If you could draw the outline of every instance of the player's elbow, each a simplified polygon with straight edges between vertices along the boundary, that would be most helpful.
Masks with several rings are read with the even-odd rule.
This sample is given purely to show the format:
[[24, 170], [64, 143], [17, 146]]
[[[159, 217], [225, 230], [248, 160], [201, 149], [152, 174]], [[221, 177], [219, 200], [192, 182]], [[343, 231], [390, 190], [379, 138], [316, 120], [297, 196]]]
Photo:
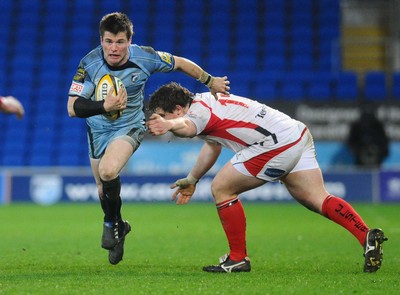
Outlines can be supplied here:
[[67, 109], [68, 115], [70, 118], [76, 117], [76, 114], [74, 110], [74, 105], [76, 98], [74, 97], [69, 97], [67, 105]]

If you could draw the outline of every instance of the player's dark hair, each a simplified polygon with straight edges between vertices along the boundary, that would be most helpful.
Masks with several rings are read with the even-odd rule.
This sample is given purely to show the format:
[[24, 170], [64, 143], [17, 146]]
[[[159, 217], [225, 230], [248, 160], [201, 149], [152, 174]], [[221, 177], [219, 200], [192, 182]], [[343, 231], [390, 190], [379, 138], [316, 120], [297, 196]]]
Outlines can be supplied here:
[[121, 32], [126, 32], [127, 38], [128, 39], [130, 39], [133, 35], [134, 34], [133, 29], [133, 25], [131, 21], [127, 15], [123, 13], [119, 12], [116, 12], [105, 15], [101, 20], [99, 26], [100, 36], [103, 37], [106, 31], [110, 32], [115, 35]]
[[150, 99], [148, 109], [149, 112], [152, 113], [158, 108], [160, 108], [166, 112], [172, 113], [175, 109], [177, 105], [184, 107], [188, 105], [190, 106], [193, 100], [194, 94], [186, 88], [175, 82], [171, 82], [164, 85], [157, 89], [154, 93], [150, 95]]

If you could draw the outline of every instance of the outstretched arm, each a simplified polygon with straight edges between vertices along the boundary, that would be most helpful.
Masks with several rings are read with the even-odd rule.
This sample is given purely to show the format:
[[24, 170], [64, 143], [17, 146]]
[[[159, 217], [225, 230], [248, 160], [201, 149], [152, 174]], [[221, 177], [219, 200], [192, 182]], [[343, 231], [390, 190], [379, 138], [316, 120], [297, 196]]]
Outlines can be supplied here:
[[4, 97], [0, 96], [0, 111], [1, 111], [8, 114], [15, 114], [19, 120], [20, 119], [24, 116], [25, 111], [23, 106], [20, 101], [16, 98], [12, 96], [6, 96]]
[[195, 191], [198, 180], [206, 174], [211, 168], [215, 163], [221, 153], [222, 147], [220, 144], [208, 142], [205, 142], [200, 152], [196, 162], [191, 171], [186, 178], [180, 179], [175, 182], [170, 188], [179, 188], [172, 194], [172, 201], [176, 200], [176, 203], [180, 205], [187, 204], [190, 200]]
[[203, 70], [200, 66], [193, 62], [185, 58], [174, 56], [175, 62], [174, 70], [179, 70], [188, 75], [196, 79], [205, 85], [210, 89], [212, 94], [216, 97], [216, 93], [220, 93], [229, 94], [230, 87], [229, 86], [230, 82], [228, 80], [227, 76], [221, 77], [214, 77]]
[[149, 129], [149, 133], [154, 136], [158, 135], [162, 135], [170, 131], [175, 135], [179, 137], [194, 137], [196, 134], [196, 128], [195, 124], [191, 121], [183, 117], [172, 119], [167, 120], [157, 114], [152, 114], [149, 119], [147, 123]]

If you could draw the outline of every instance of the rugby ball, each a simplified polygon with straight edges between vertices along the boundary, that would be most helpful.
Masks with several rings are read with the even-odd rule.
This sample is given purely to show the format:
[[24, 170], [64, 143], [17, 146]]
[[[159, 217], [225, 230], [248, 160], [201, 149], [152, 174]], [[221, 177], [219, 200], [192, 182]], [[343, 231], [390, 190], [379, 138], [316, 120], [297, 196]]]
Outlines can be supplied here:
[[[114, 90], [113, 93], [115, 97], [123, 88], [124, 90], [124, 85], [122, 81], [117, 77], [110, 74], [104, 74], [106, 75], [102, 76], [98, 83], [97, 82], [95, 93], [95, 97], [97, 101], [104, 100], [111, 88], [112, 87], [114, 86]], [[119, 118], [121, 116], [122, 112], [123, 111], [113, 111], [105, 114], [103, 115], [107, 117], [107, 118], [111, 120], [115, 120]]]

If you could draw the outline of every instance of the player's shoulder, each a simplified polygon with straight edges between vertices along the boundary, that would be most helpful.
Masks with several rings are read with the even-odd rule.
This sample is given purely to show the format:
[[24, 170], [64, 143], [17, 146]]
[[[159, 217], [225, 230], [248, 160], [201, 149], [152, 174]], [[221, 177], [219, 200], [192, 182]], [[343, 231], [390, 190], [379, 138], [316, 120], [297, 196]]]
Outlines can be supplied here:
[[199, 102], [202, 101], [206, 103], [209, 101], [212, 101], [213, 98], [214, 102], [216, 100], [214, 96], [210, 93], [212, 92], [203, 92], [201, 93], [195, 93], [193, 99], [193, 101]]
[[85, 55], [81, 60], [81, 65], [85, 67], [97, 63], [104, 63], [103, 55], [101, 46], [98, 46]]
[[153, 47], [149, 46], [139, 45], [135, 44], [131, 44], [129, 50], [130, 48], [130, 56], [141, 57], [148, 57], [153, 56], [157, 53], [156, 52]]
[[130, 57], [131, 61], [139, 61], [143, 63], [148, 63], [146, 62], [155, 63], [159, 63], [159, 62], [167, 64], [169, 66], [173, 66], [174, 64], [174, 59], [172, 54], [168, 52], [160, 51], [154, 49], [153, 47], [149, 46], [139, 45], [135, 44], [131, 44], [130, 49]]

